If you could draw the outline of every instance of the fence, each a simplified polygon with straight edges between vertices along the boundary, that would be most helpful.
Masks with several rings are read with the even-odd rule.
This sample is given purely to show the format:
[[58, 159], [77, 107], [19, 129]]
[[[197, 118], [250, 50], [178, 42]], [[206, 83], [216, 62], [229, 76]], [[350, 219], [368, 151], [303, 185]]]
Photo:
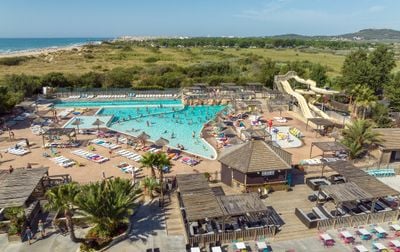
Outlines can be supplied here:
[[350, 227], [370, 224], [397, 221], [400, 213], [400, 210], [391, 210], [393, 211], [388, 211], [377, 213], [373, 213], [357, 215], [352, 216], [338, 217], [330, 219], [323, 220], [319, 220], [317, 224], [317, 228], [326, 230], [328, 229], [332, 229], [346, 227]]
[[277, 229], [274, 225], [270, 227], [267, 227], [250, 229], [246, 230], [238, 231], [227, 232], [212, 234], [205, 234], [194, 236], [189, 237], [188, 242], [191, 246], [198, 244], [203, 244], [214, 243], [218, 241], [222, 243], [229, 243], [235, 240], [254, 240], [258, 238], [264, 238], [268, 236], [273, 236], [277, 233]]

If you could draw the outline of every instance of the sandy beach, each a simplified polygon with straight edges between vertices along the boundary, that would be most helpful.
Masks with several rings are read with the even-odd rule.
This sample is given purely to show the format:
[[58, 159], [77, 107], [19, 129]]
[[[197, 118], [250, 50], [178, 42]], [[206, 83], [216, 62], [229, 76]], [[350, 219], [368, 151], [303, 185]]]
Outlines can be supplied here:
[[72, 45], [70, 46], [59, 47], [49, 48], [44, 48], [28, 50], [19, 51], [3, 53], [0, 53], [0, 58], [15, 57], [38, 56], [42, 55], [46, 56], [49, 54], [57, 52], [66, 51], [70, 51], [75, 50], [80, 51], [83, 47], [85, 45]]

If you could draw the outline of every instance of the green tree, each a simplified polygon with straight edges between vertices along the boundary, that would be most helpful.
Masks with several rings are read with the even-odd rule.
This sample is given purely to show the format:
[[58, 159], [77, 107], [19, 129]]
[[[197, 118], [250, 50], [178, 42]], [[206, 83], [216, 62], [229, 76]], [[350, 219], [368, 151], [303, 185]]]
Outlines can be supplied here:
[[398, 73], [394, 75], [390, 83], [386, 86], [385, 91], [385, 95], [388, 99], [390, 108], [394, 111], [400, 111], [400, 72], [398, 72]]
[[59, 72], [52, 72], [43, 76], [41, 80], [41, 84], [42, 86], [59, 87], [67, 87], [71, 86], [71, 84], [68, 80], [63, 73]]
[[161, 196], [160, 205], [163, 205], [164, 199], [164, 183], [163, 185], [164, 177], [164, 171], [165, 167], [169, 167], [169, 169], [172, 165], [169, 158], [168, 157], [165, 153], [161, 152], [157, 153], [156, 152], [157, 159], [156, 157], [157, 162], [156, 162], [155, 166], [159, 174], [159, 181], [161, 189]]
[[362, 109], [362, 119], [365, 119], [367, 110], [375, 106], [377, 101], [377, 97], [375, 96], [374, 91], [370, 88], [366, 86], [365, 86], [358, 89], [358, 93], [356, 94], [355, 103], [357, 106], [357, 107]]
[[342, 131], [343, 138], [342, 143], [347, 146], [350, 150], [349, 155], [350, 153], [350, 159], [354, 159], [360, 157], [361, 154], [365, 153], [371, 145], [377, 144], [382, 142], [380, 135], [372, 130], [372, 125], [369, 121], [365, 120], [357, 119], [351, 124], [346, 125], [346, 128]]
[[64, 184], [51, 189], [46, 192], [46, 197], [48, 202], [45, 206], [46, 209], [50, 210], [63, 212], [65, 217], [68, 230], [70, 234], [70, 237], [73, 242], [77, 242], [78, 240], [75, 235], [73, 222], [72, 217], [74, 213], [74, 205], [76, 201], [77, 196], [80, 191], [79, 185], [76, 183], [70, 183], [68, 184]]
[[342, 77], [341, 88], [346, 90], [350, 90], [354, 88], [354, 86], [359, 85], [363, 85], [368, 84], [370, 80], [371, 66], [368, 60], [368, 54], [364, 49], [360, 49], [352, 52], [346, 57], [342, 67]]
[[375, 123], [378, 128], [389, 128], [393, 126], [393, 122], [389, 116], [389, 109], [384, 105], [380, 103], [377, 103], [376, 106], [373, 107], [371, 113], [371, 117], [372, 119]]
[[128, 217], [133, 214], [134, 208], [136, 205], [136, 201], [140, 196], [141, 190], [128, 179], [114, 178], [115, 179], [105, 180], [98, 182], [88, 184], [81, 187], [81, 192], [76, 199], [76, 203], [80, 210], [82, 210], [89, 219], [89, 221], [96, 225], [95, 229], [99, 230], [102, 235], [109, 237], [115, 235], [121, 224], [128, 223], [129, 221]]
[[157, 162], [157, 155], [154, 153], [148, 152], [146, 153], [145, 153], [140, 161], [142, 167], [149, 168], [151, 171], [151, 177], [154, 178], [156, 177], [155, 171]]
[[370, 83], [370, 88], [373, 89], [375, 94], [381, 94], [385, 85], [388, 84], [391, 79], [390, 75], [396, 64], [394, 56], [394, 52], [386, 45], [379, 45], [369, 56], [369, 60], [371, 67], [370, 77], [371, 79]]
[[142, 185], [145, 193], [152, 199], [154, 198], [153, 193], [155, 190], [160, 188], [160, 185], [158, 181], [154, 178], [150, 177], [147, 177], [142, 180]]
[[326, 71], [327, 73], [326, 67], [325, 67], [320, 64], [313, 64], [310, 70], [310, 79], [316, 81], [318, 87], [324, 87], [327, 81], [328, 76], [327, 78]]

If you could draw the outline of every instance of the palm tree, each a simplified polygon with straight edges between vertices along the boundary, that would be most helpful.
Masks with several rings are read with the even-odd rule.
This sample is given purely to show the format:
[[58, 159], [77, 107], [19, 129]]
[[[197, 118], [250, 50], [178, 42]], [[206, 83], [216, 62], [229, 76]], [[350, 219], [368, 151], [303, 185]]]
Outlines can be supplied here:
[[368, 87], [363, 87], [359, 89], [358, 88], [358, 92], [355, 98], [355, 104], [360, 108], [362, 108], [362, 119], [365, 119], [366, 113], [366, 112], [370, 107], [374, 107], [376, 105], [376, 101], [377, 99], [372, 89]]
[[144, 178], [142, 183], [145, 193], [150, 196], [151, 199], [153, 199], [153, 192], [154, 190], [159, 188], [159, 184], [157, 180], [155, 178], [149, 177], [145, 177], [147, 178]]
[[151, 170], [151, 177], [154, 178], [156, 177], [155, 171], [155, 167], [157, 162], [157, 156], [155, 153], [147, 152], [149, 153], [145, 153], [140, 161], [142, 167], [150, 168]]
[[141, 190], [128, 179], [114, 178], [115, 179], [106, 180], [89, 184], [82, 186], [82, 193], [79, 194], [76, 200], [78, 206], [88, 218], [91, 222], [95, 224], [99, 231], [100, 235], [112, 236], [116, 233], [121, 224], [129, 222], [128, 217], [133, 214], [133, 209], [136, 205], [136, 201], [140, 196]]
[[64, 212], [64, 215], [66, 219], [66, 223], [68, 230], [70, 234], [70, 237], [73, 242], [79, 242], [75, 235], [74, 231], [74, 227], [72, 219], [73, 213], [73, 206], [75, 202], [76, 197], [80, 191], [78, 183], [68, 183], [70, 184], [65, 184], [51, 189], [46, 192], [46, 195], [48, 202], [45, 206], [46, 210], [60, 211]]
[[367, 150], [370, 145], [381, 143], [382, 139], [380, 138], [380, 134], [372, 130], [372, 125], [369, 121], [360, 119], [353, 121], [353, 123], [346, 126], [342, 133], [343, 137], [342, 143], [347, 146], [350, 150], [350, 158], [353, 159], [357, 158], [362, 153]]
[[171, 167], [172, 164], [171, 164], [170, 160], [166, 154], [162, 152], [158, 152], [160, 153], [156, 153], [156, 161], [155, 166], [157, 170], [159, 173], [159, 182], [161, 189], [161, 200], [159, 201], [159, 205], [162, 206], [163, 205], [164, 197], [164, 188], [163, 183], [164, 171], [165, 167]]

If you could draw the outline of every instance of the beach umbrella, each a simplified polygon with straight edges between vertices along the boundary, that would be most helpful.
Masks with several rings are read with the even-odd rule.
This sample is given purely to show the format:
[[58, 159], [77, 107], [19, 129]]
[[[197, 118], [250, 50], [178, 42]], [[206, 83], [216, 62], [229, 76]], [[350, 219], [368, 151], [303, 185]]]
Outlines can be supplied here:
[[233, 137], [233, 138], [228, 139], [228, 143], [234, 145], [240, 144], [244, 142], [243, 141], [237, 137]]
[[143, 131], [142, 133], [137, 136], [137, 139], [141, 141], [143, 144], [143, 146], [146, 142], [150, 137], [150, 136]]
[[43, 118], [39, 117], [38, 117], [32, 121], [34, 122], [32, 123], [39, 124], [40, 124], [40, 125], [44, 123], [45, 121]]
[[217, 122], [216, 127], [221, 128], [226, 128], [226, 124], [221, 122], [219, 123], [218, 124]]
[[31, 113], [25, 117], [31, 120], [33, 120], [37, 118], [39, 116], [35, 115], [37, 114]]
[[227, 137], [232, 137], [236, 136], [236, 132], [230, 127], [226, 129], [221, 132], [222, 133]]
[[102, 126], [104, 123], [104, 122], [97, 118], [95, 121], [95, 123], [94, 121], [92, 125], [95, 126], [97, 126], [98, 132], [101, 124]]
[[77, 118], [70, 124], [76, 126], [77, 127], [77, 131], [79, 134], [79, 125], [81, 124], [81, 120], [80, 120]]
[[156, 142], [155, 140], [155, 145], [163, 147], [169, 144], [169, 140], [166, 139], [162, 137], [160, 137]]

